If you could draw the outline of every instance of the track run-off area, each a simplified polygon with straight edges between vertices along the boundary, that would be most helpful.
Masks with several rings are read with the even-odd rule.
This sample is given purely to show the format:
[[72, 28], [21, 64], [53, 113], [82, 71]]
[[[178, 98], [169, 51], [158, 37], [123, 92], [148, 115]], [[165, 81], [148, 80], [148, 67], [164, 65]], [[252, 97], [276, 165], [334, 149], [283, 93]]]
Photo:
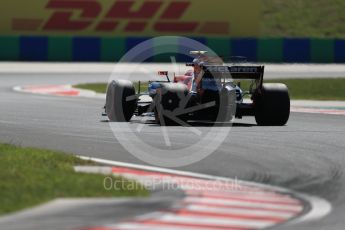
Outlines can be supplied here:
[[[81, 92], [69, 86], [78, 83], [107, 82], [113, 69], [111, 65], [91, 65], [26, 64], [6, 63], [0, 72], [0, 107], [0, 141], [25, 146], [31, 146], [59, 150], [107, 161], [111, 172], [135, 179], [143, 183], [148, 180], [152, 180], [177, 184], [184, 195], [169, 208], [161, 209], [137, 216], [128, 214], [128, 218], [95, 225], [88, 224], [90, 229], [198, 229], [261, 229], [271, 227], [275, 229], [342, 229], [345, 206], [344, 174], [345, 159], [344, 154], [345, 144], [344, 111], [342, 102], [333, 102], [329, 104], [314, 104], [307, 101], [292, 102], [292, 112], [288, 125], [283, 127], [256, 127], [254, 117], [235, 121], [226, 139], [214, 153], [198, 162], [172, 170], [152, 167], [128, 153], [113, 135], [108, 123], [100, 116], [104, 102], [104, 97], [87, 92]], [[266, 68], [266, 78], [278, 78], [341, 77], [345, 75], [345, 67], [340, 65], [309, 66], [305, 65], [273, 65]], [[164, 144], [159, 126], [147, 124], [144, 130], [137, 135], [147, 143]], [[183, 134], [183, 127], [168, 127], [171, 138], [179, 147], [195, 141], [194, 137]], [[228, 183], [238, 181], [237, 189], [227, 187]], [[220, 183], [218, 190], [210, 189], [209, 184]], [[133, 81], [141, 79], [140, 73], [133, 75]], [[50, 229], [67, 229], [68, 226], [61, 225]], [[161, 70], [162, 65], [144, 67]], [[198, 189], [191, 188], [190, 184], [198, 184]], [[129, 125], [136, 126], [136, 117]], [[201, 130], [205, 130], [209, 127], [196, 127]]]

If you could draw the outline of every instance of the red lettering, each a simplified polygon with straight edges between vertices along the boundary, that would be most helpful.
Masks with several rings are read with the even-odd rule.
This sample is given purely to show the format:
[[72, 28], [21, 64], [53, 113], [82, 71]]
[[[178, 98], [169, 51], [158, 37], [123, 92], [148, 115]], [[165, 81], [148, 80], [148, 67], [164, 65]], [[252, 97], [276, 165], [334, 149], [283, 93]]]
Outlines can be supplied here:
[[159, 1], [145, 1], [138, 10], [134, 11], [133, 8], [135, 1], [133, 0], [120, 0], [115, 2], [115, 3], [109, 11], [106, 16], [108, 18], [112, 18], [133, 19], [150, 19], [160, 8], [163, 2]]
[[189, 7], [190, 6], [190, 2], [171, 2], [169, 6], [166, 9], [161, 16], [161, 19], [180, 19], [182, 16], [186, 11]]
[[[122, 32], [143, 32], [149, 26], [157, 32], [166, 33], [189, 33], [212, 34], [230, 34], [230, 26], [228, 22], [212, 22], [184, 21], [181, 20], [191, 5], [191, 1], [185, 0], [174, 0], [166, 2], [162, 0], [146, 0], [138, 3], [134, 0], [112, 0], [114, 3], [106, 13], [104, 17], [100, 18], [100, 22], [95, 25], [97, 18], [101, 16], [102, 10], [101, 0], [49, 0], [45, 8], [54, 11], [46, 22], [40, 19], [21, 19], [16, 18], [12, 20], [12, 26], [14, 30], [30, 30], [32, 31], [40, 29], [54, 31], [82, 31], [92, 27], [93, 31], [104, 32], [110, 32], [119, 29], [120, 23], [125, 23], [121, 28]], [[159, 17], [160, 21], [151, 21], [155, 16]], [[161, 11], [161, 15], [156, 15]]]
[[[64, 10], [62, 11], [58, 11], [53, 13], [53, 14], [44, 26], [44, 30], [82, 30], [86, 28], [91, 25], [93, 21], [92, 19], [96, 18], [100, 14], [101, 10], [101, 6], [97, 1], [93, 0], [86, 0], [82, 1], [74, 0], [52, 0], [47, 4], [46, 8], [50, 9], [59, 10]], [[79, 16], [78, 20], [71, 18], [76, 10], [80, 10], [81, 12]]]
[[166, 20], [162, 22], [158, 22], [154, 24], [154, 29], [159, 32], [173, 33], [184, 32], [194, 32], [197, 28], [199, 24], [198, 22], [180, 22], [176, 21], [179, 20], [187, 10], [189, 7], [191, 3], [188, 1], [172, 1], [165, 10], [160, 17], [160, 18]]

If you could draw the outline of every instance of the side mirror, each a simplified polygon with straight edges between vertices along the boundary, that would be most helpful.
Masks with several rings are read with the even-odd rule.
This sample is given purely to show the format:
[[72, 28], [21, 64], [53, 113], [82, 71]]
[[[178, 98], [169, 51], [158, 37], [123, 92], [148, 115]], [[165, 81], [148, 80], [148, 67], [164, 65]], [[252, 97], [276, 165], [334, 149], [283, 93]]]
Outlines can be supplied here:
[[168, 71], [158, 71], [158, 75], [161, 76], [165, 76], [166, 77], [168, 82], [170, 82], [169, 76], [168, 75]]

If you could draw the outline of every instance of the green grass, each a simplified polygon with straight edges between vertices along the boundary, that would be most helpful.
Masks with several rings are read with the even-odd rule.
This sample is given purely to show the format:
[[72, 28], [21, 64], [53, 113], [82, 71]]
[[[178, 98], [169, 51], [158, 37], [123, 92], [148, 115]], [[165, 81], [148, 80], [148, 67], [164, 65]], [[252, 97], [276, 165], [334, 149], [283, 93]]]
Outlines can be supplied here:
[[90, 90], [94, 91], [98, 93], [105, 93], [107, 88], [107, 84], [103, 83], [91, 83], [89, 84], [82, 84], [74, 85], [75, 88]]
[[[287, 85], [289, 89], [290, 95], [292, 99], [298, 99], [321, 100], [345, 100], [345, 78], [338, 78], [332, 79], [324, 78], [322, 79], [291, 79], [269, 80], [264, 81], [267, 82], [274, 82], [283, 83]], [[96, 84], [83, 84], [81, 88], [87, 89], [94, 90], [98, 89], [101, 94], [106, 92], [106, 83], [98, 83]], [[142, 93], [147, 89], [147, 83], [141, 83]], [[247, 88], [245, 82], [242, 83], [243, 88]], [[80, 85], [74, 86], [80, 88]]]
[[[326, 100], [345, 100], [345, 79], [341, 78], [333, 79], [329, 79], [326, 78], [322, 79], [298, 79], [278, 80], [278, 82], [286, 84], [288, 86], [290, 94], [293, 99]], [[270, 80], [269, 82], [277, 82], [277, 80]]]
[[77, 173], [73, 170], [73, 165], [89, 165], [94, 163], [78, 159], [71, 155], [51, 151], [32, 148], [22, 148], [5, 144], [0, 144], [0, 214], [7, 213], [30, 207], [46, 202], [55, 198], [94, 197], [108, 197], [131, 196], [145, 196], [149, 194], [142, 186], [133, 181], [128, 180], [121, 177], [112, 177], [113, 181], [125, 183], [130, 188], [137, 188], [125, 190], [126, 188], [106, 190], [103, 184], [105, 175]]
[[[269, 80], [265, 80], [264, 83], [282, 83], [287, 85], [289, 89], [289, 92], [291, 99], [299, 100], [336, 100], [345, 101], [345, 78], [339, 78], [331, 79], [324, 78], [320, 79], [289, 79]], [[249, 89], [249, 81], [241, 81], [241, 88], [245, 90]]]
[[268, 37], [296, 37], [345, 38], [345, 1], [341, 0], [331, 0], [333, 1], [325, 0], [262, 0], [263, 7], [262, 12], [263, 15], [261, 27], [261, 36]]
[[[91, 83], [89, 84], [82, 84], [74, 85], [75, 88], [90, 90], [94, 91], [98, 93], [105, 93], [107, 89], [107, 84], [105, 83]], [[147, 82], [143, 82], [140, 84], [140, 88], [141, 92], [146, 92], [147, 90], [148, 84]], [[137, 92], [138, 92], [139, 87], [139, 83], [137, 82], [135, 82], [134, 85]]]

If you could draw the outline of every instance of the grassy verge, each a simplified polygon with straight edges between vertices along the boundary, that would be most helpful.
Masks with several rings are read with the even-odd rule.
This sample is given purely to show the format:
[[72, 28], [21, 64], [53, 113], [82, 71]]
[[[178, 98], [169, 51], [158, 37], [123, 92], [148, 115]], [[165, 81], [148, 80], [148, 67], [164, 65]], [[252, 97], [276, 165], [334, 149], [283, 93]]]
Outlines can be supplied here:
[[107, 84], [105, 83], [91, 83], [89, 84], [80, 84], [73, 86], [76, 88], [90, 90], [94, 91], [98, 93], [105, 93], [107, 88]]
[[293, 99], [319, 100], [336, 100], [345, 101], [345, 78], [329, 79], [323, 78], [325, 79], [295, 79], [271, 80], [266, 82], [278, 82], [286, 84], [288, 86], [290, 94]]
[[[73, 86], [76, 88], [90, 90], [94, 91], [98, 93], [105, 93], [107, 89], [107, 84], [105, 83], [91, 83], [89, 84], [80, 84]], [[140, 84], [140, 88], [141, 92], [146, 92], [148, 87], [148, 83], [147, 82], [143, 82]], [[139, 87], [139, 83], [137, 82], [135, 82], [134, 85], [137, 92], [138, 92]]]
[[[268, 80], [264, 82], [278, 82], [286, 84], [288, 86], [291, 98], [294, 99], [322, 100], [345, 100], [345, 78], [341, 78], [331, 79], [324, 78], [322, 79], [290, 79]], [[98, 83], [96, 84], [89, 84], [77, 85], [74, 87], [80, 88], [94, 90], [101, 93], [105, 93], [106, 89], [106, 83]], [[147, 91], [147, 83], [141, 83], [141, 92]], [[242, 84], [245, 88], [246, 84]]]
[[[11, 212], [46, 202], [55, 198], [76, 197], [108, 197], [131, 196], [144, 196], [148, 195], [148, 191], [134, 181], [127, 180], [121, 177], [112, 177], [114, 183], [119, 182], [129, 186], [120, 186], [124, 188], [106, 190], [103, 185], [105, 175], [76, 173], [73, 169], [73, 165], [89, 165], [93, 162], [84, 161], [71, 155], [45, 150], [30, 148], [22, 148], [5, 144], [0, 144], [0, 214]], [[135, 189], [125, 190], [126, 187]]]
[[345, 31], [343, 26], [345, 22], [345, 14], [343, 13], [345, 9], [345, 1], [341, 0], [335, 0], [331, 1], [327, 0], [267, 0], [262, 0], [262, 11], [261, 36], [286, 37], [312, 37], [345, 38]]

